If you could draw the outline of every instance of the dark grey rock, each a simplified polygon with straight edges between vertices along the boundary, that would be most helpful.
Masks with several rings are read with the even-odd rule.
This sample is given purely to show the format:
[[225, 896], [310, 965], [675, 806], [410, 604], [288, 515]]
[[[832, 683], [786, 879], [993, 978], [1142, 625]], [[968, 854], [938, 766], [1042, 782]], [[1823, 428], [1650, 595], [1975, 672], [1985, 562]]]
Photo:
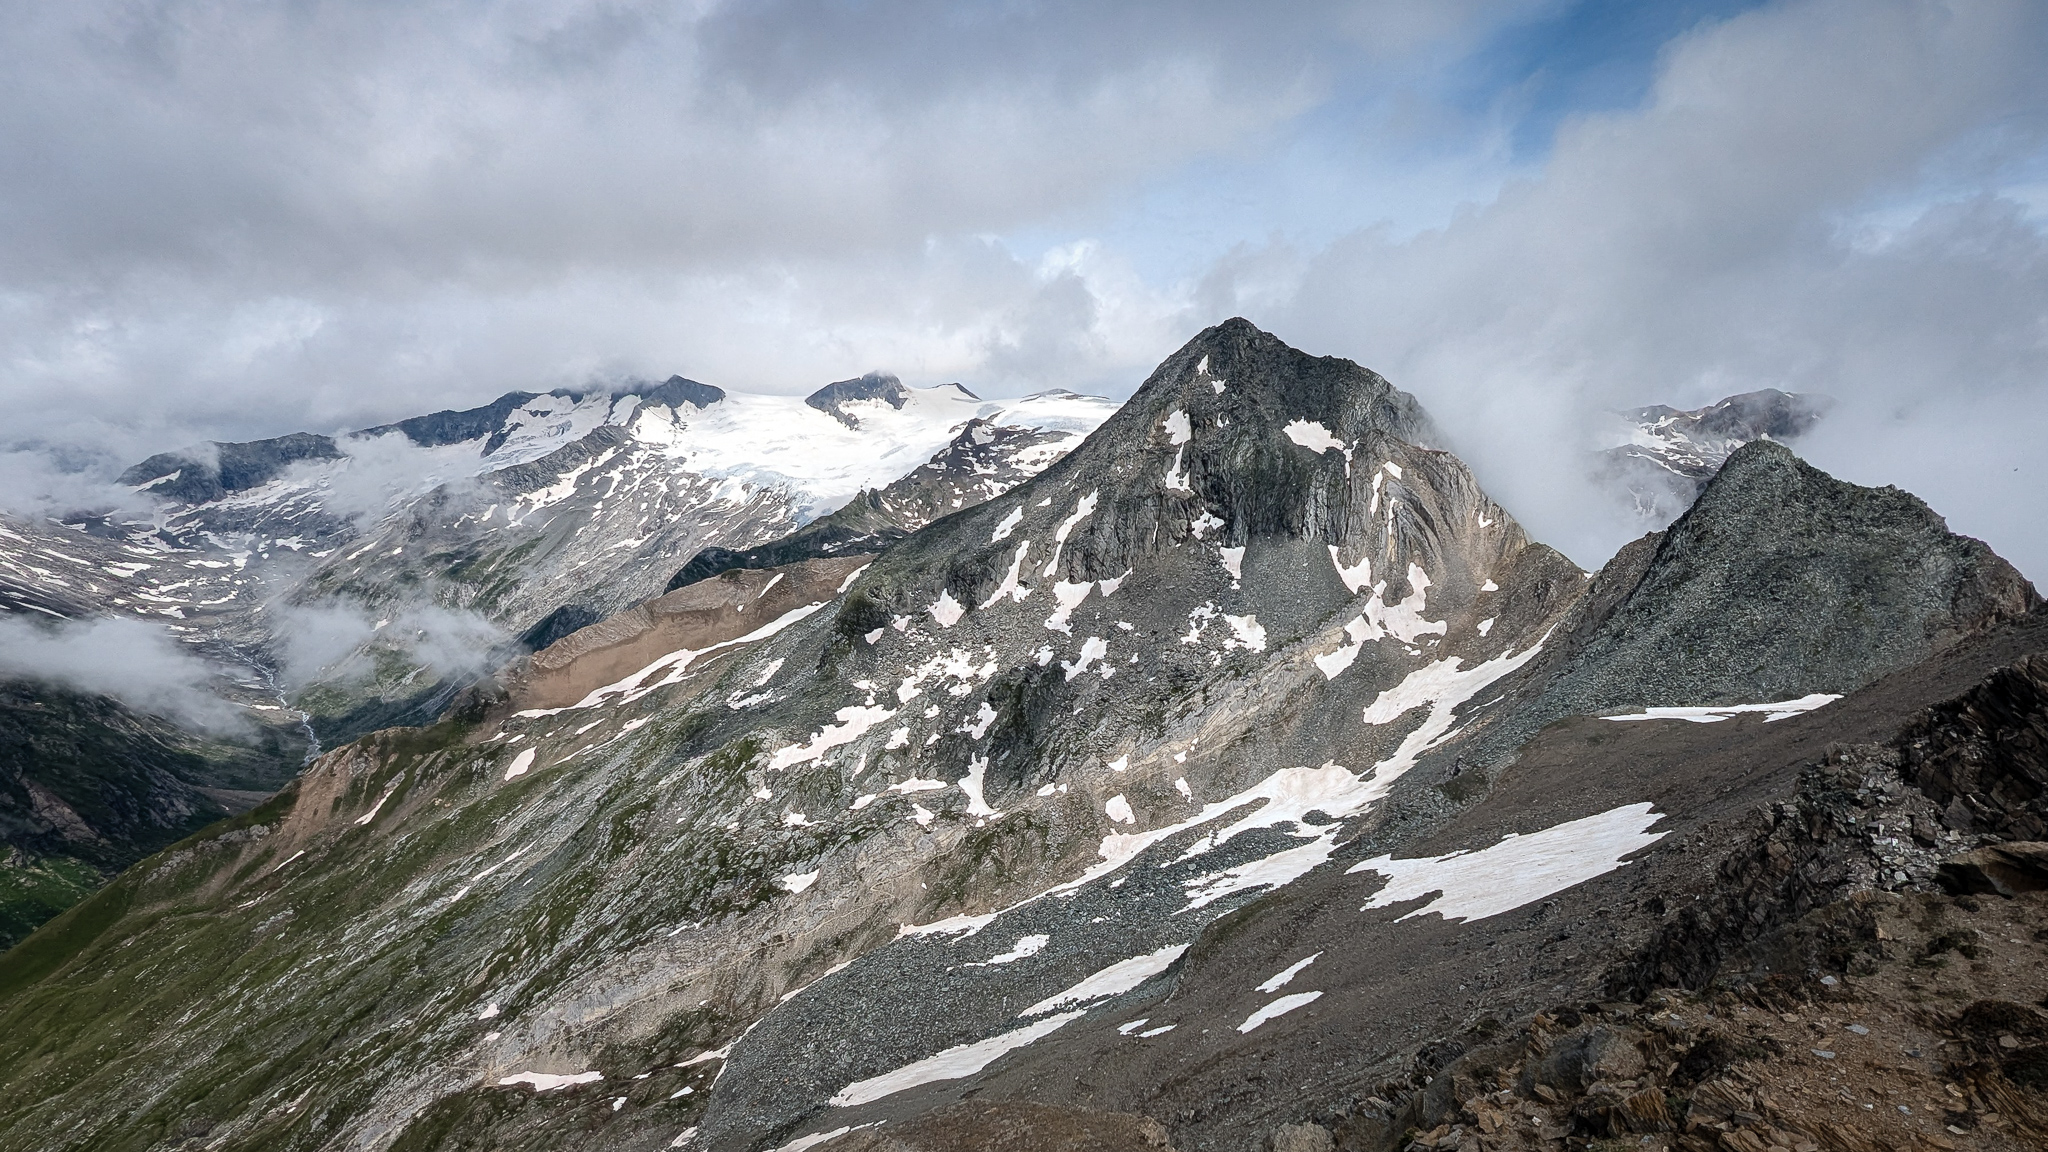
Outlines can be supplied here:
[[155, 495], [188, 504], [200, 504], [260, 485], [282, 474], [292, 464], [303, 460], [338, 459], [342, 454], [331, 437], [304, 432], [269, 439], [236, 443], [211, 442], [203, 448], [157, 454], [126, 470], [118, 480], [125, 485], [145, 485]]
[[1978, 540], [1955, 535], [1920, 499], [1894, 488], [1866, 488], [1833, 479], [1774, 442], [1757, 441], [1735, 452], [1690, 510], [1667, 530], [1623, 549], [1594, 582], [1564, 645], [1570, 661], [1551, 689], [1557, 716], [1630, 706], [1731, 704], [1776, 701], [1817, 692], [1844, 693], [1992, 624], [2024, 615], [2041, 601], [2025, 578]]

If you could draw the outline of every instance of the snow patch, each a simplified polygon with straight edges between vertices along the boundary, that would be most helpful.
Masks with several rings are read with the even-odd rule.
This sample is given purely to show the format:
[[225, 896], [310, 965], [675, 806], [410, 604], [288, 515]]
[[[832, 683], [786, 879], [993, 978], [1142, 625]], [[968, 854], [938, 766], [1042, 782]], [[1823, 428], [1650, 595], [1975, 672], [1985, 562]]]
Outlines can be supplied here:
[[1314, 657], [1314, 663], [1325, 676], [1326, 680], [1333, 679], [1351, 666], [1362, 648], [1359, 644], [1353, 643], [1342, 646], [1330, 653]]
[[1192, 487], [1182, 466], [1185, 449], [1184, 445], [1177, 449], [1172, 465], [1162, 480], [1163, 486], [1169, 490], [1185, 493], [1192, 493]]
[[984, 789], [989, 760], [986, 756], [978, 756], [970, 759], [969, 773], [957, 784], [968, 800], [967, 815], [978, 817], [994, 817], [1002, 814], [988, 805], [984, 797]]
[[530, 1085], [535, 1092], [544, 1092], [603, 1080], [602, 1072], [594, 1070], [571, 1075], [557, 1075], [532, 1072], [519, 1073], [496, 1081], [498, 1086]]
[[1245, 551], [1243, 546], [1236, 547], [1223, 547], [1219, 549], [1222, 565], [1233, 581], [1233, 586], [1242, 579], [1242, 563]]
[[1061, 666], [1068, 682], [1087, 671], [1091, 664], [1107, 655], [1109, 646], [1106, 641], [1098, 637], [1091, 636], [1084, 641], [1077, 660], [1072, 662], [1061, 661]]
[[999, 523], [994, 530], [990, 543], [1000, 542], [1008, 537], [1016, 526], [1020, 523], [1023, 516], [1023, 506], [1014, 507]]
[[1347, 472], [1354, 452], [1331, 433], [1327, 427], [1319, 422], [1297, 419], [1286, 425], [1283, 430], [1286, 437], [1294, 443], [1320, 455], [1330, 450], [1340, 451], [1346, 460]]
[[986, 609], [1008, 597], [1020, 603], [1029, 596], [1031, 589], [1019, 586], [1021, 566], [1030, 546], [1030, 541], [1026, 539], [1020, 542], [1003, 580], [993, 594], [980, 604], [981, 609]]
[[1423, 723], [1408, 735], [1391, 756], [1375, 765], [1379, 778], [1404, 774], [1422, 754], [1448, 737], [1455, 722], [1454, 710], [1489, 685], [1525, 665], [1541, 648], [1541, 641], [1519, 655], [1506, 654], [1461, 672], [1462, 657], [1448, 657], [1410, 672], [1399, 685], [1383, 691], [1363, 710], [1362, 721], [1374, 725], [1388, 724], [1416, 708], [1427, 706], [1430, 710]]
[[1064, 545], [1072, 531], [1081, 521], [1091, 515], [1098, 503], [1099, 490], [1093, 490], [1078, 502], [1075, 511], [1060, 524], [1055, 532], [1055, 547], [1051, 558], [1041, 570], [1041, 576], [1048, 578], [1054, 577]]
[[526, 773], [531, 768], [536, 756], [536, 748], [527, 748], [516, 755], [505, 772], [504, 779], [508, 781]]
[[1020, 937], [1009, 951], [992, 957], [985, 961], [967, 964], [962, 967], [996, 966], [1010, 963], [1037, 955], [1049, 942], [1050, 936], [1042, 934], [1034, 934]]
[[1371, 557], [1361, 558], [1357, 564], [1348, 568], [1341, 562], [1339, 546], [1329, 545], [1330, 557], [1340, 579], [1351, 593], [1355, 595], [1371, 585]]
[[1052, 589], [1056, 604], [1056, 610], [1045, 622], [1045, 628], [1071, 635], [1070, 617], [1074, 609], [1085, 600], [1093, 586], [1092, 582], [1071, 583], [1066, 581], [1058, 581]]
[[[843, 1126], [828, 1131], [804, 1135], [778, 1147], [772, 1152], [802, 1152], [843, 1135], [879, 1125], [883, 1121], [873, 1121], [860, 1125]], [[679, 1135], [676, 1146], [680, 1146], [684, 1138]], [[691, 1128], [685, 1135], [695, 1134], [696, 1128]]]
[[1252, 1013], [1236, 1030], [1240, 1033], [1248, 1033], [1266, 1022], [1305, 1006], [1324, 995], [1321, 991], [1310, 991], [1281, 997]]
[[[375, 817], [385, 803], [396, 791], [403, 782], [404, 778], [402, 774], [400, 779], [393, 781], [384, 791], [366, 813], [355, 820], [354, 824], [361, 826], [368, 825]], [[533, 750], [529, 749], [524, 755], [530, 757]], [[512, 778], [508, 774], [507, 779]]]
[[1125, 824], [1134, 824], [1136, 818], [1125, 796], [1120, 793], [1110, 798], [1105, 804], [1104, 811], [1106, 816], [1113, 821]]
[[[620, 680], [594, 690], [577, 703], [564, 708], [527, 710], [514, 714], [521, 718], [543, 717], [568, 710], [589, 708], [610, 702], [607, 697], [617, 695], [620, 703], [630, 703], [662, 687], [677, 683], [696, 658], [723, 649], [752, 643], [774, 635], [826, 606], [830, 601], [819, 601], [787, 612], [762, 627], [735, 639], [712, 644], [703, 649], [681, 649], [664, 655], [638, 671]], [[650, 677], [667, 668], [669, 673], [660, 680], [649, 682]]]
[[1187, 951], [1187, 944], [1165, 946], [1151, 953], [1130, 958], [1105, 967], [1064, 990], [1033, 1005], [1019, 1014], [1020, 1018], [1038, 1015], [1071, 1005], [1084, 1004], [1129, 992], [1152, 977], [1164, 972]]
[[1384, 907], [1422, 897], [1431, 897], [1428, 903], [1401, 916], [1402, 920], [1428, 913], [1439, 913], [1447, 922], [1484, 919], [1542, 899], [1625, 865], [1621, 858], [1656, 843], [1667, 834], [1647, 831], [1663, 818], [1646, 802], [1620, 807], [1527, 835], [1510, 835], [1493, 846], [1476, 851], [1454, 852], [1440, 857], [1397, 860], [1385, 855], [1353, 865], [1346, 873], [1377, 872], [1390, 878], [1387, 886], [1369, 900], [1361, 910]]
[[980, 705], [976, 721], [970, 724], [965, 723], [955, 732], [967, 734], [974, 740], [982, 739], [992, 723], [997, 717], [997, 711], [985, 700]]
[[1318, 952], [1307, 957], [1288, 967], [1256, 986], [1255, 990], [1264, 993], [1276, 992], [1319, 958], [1322, 953]]
[[927, 610], [941, 628], [950, 628], [958, 622], [964, 613], [964, 608], [950, 596], [950, 590], [942, 590], [940, 596]]
[[1225, 643], [1226, 648], [1243, 647], [1254, 652], [1264, 652], [1268, 635], [1253, 613], [1240, 616], [1225, 614], [1224, 619], [1234, 634], [1233, 638]]
[[1841, 698], [1840, 694], [1815, 693], [1796, 699], [1771, 703], [1719, 706], [1681, 707], [1652, 707], [1639, 714], [1605, 716], [1601, 718], [1614, 721], [1630, 721], [1673, 719], [1697, 723], [1716, 723], [1744, 713], [1766, 713], [1765, 722], [1773, 722], [1817, 709]]
[[814, 870], [808, 873], [784, 875], [777, 880], [777, 884], [792, 894], [801, 894], [814, 885], [820, 874], [819, 870]]
[[1365, 616], [1369, 621], [1408, 644], [1413, 644], [1418, 637], [1427, 634], [1446, 635], [1449, 627], [1446, 621], [1428, 621], [1422, 618], [1426, 607], [1426, 590], [1432, 586], [1427, 573], [1412, 562], [1407, 570], [1411, 590], [1408, 596], [1393, 605], [1384, 604], [1380, 598], [1384, 585], [1375, 585], [1373, 595], [1365, 607]]
[[786, 746], [775, 753], [768, 766], [770, 770], [781, 770], [797, 764], [815, 761], [832, 748], [847, 744], [859, 738], [876, 725], [894, 717], [896, 710], [870, 705], [854, 705], [839, 709], [834, 715], [841, 723], [825, 726], [814, 735], [807, 744]]
[[1018, 1029], [976, 1042], [956, 1046], [887, 1073], [850, 1084], [831, 1097], [828, 1103], [834, 1107], [859, 1106], [924, 1084], [967, 1077], [978, 1073], [1006, 1053], [1050, 1034], [1085, 1015], [1085, 1011], [1074, 1011], [1049, 1017]]

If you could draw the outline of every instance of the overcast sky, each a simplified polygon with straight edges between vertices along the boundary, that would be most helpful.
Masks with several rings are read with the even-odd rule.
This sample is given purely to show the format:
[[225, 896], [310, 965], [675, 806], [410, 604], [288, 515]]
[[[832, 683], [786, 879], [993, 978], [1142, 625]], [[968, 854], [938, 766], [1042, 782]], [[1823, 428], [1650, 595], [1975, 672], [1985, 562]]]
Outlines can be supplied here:
[[[1766, 385], [1834, 395], [1839, 407], [1802, 452], [1844, 478], [1909, 487], [2038, 578], [2048, 577], [2048, 67], [2048, 6], [2037, 1], [1383, 0], [1359, 3], [843, 2], [27, 2], [0, 3], [0, 449], [38, 444], [76, 461], [126, 461], [180, 443], [358, 426], [524, 390], [677, 372], [733, 389], [802, 392], [873, 367], [1000, 396], [1059, 386], [1123, 396], [1194, 331], [1239, 313], [1308, 351], [1353, 357], [1422, 398], [1489, 486], [1539, 536], [1594, 564], [1633, 529], [1596, 510], [1575, 466], [1612, 408], [1664, 401], [1685, 407]], [[17, 502], [48, 475], [0, 452], [0, 483]]]

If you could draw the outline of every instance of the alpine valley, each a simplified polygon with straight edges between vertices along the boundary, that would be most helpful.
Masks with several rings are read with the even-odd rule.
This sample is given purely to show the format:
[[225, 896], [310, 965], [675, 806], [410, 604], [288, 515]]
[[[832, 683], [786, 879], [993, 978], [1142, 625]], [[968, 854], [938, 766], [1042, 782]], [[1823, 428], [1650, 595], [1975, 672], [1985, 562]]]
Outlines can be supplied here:
[[1587, 1148], [1813, 1152], [2044, 1147], [2048, 1106], [2048, 610], [2018, 571], [1907, 493], [1838, 482], [1787, 449], [1823, 404], [1778, 392], [1630, 413], [1631, 444], [1598, 460], [1646, 511], [1684, 509], [1590, 574], [1528, 535], [1481, 488], [1416, 400], [1351, 361], [1310, 356], [1234, 319], [1174, 351], [1122, 406], [1061, 391], [1002, 403], [871, 374], [798, 399], [742, 395], [684, 379], [503, 399], [353, 433], [206, 446], [147, 459], [124, 477], [142, 511], [0, 524], [0, 606], [64, 629], [111, 617], [159, 621], [215, 673], [202, 688], [245, 720], [210, 730], [37, 680], [0, 683], [0, 815], [18, 933], [67, 905], [0, 957], [0, 1150], [746, 1150], [1156, 1149], [1296, 1152]]

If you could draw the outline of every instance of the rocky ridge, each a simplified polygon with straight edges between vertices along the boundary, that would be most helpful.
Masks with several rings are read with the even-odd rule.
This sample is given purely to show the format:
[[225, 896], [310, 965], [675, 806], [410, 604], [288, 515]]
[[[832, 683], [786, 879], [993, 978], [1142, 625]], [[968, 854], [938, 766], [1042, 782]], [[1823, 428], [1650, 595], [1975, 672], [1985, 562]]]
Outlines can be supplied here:
[[[1827, 480], [1767, 444], [1745, 449], [1672, 532], [1623, 554], [1594, 579], [1522, 533], [1447, 452], [1415, 402], [1356, 364], [1306, 356], [1237, 320], [1198, 335], [1078, 448], [1002, 496], [936, 519], [876, 556], [819, 557], [782, 570], [733, 568], [543, 651], [497, 695], [477, 694], [435, 728], [382, 732], [326, 755], [274, 802], [149, 861], [0, 960], [10, 1098], [33, 1102], [0, 1115], [0, 1146], [147, 1148], [188, 1138], [215, 1147], [562, 1148], [888, 1146], [965, 1130], [1213, 1149], [1287, 1140], [1400, 1141], [1413, 1136], [1447, 1037], [1611, 990], [1595, 985], [1661, 940], [1665, 913], [1747, 843], [1731, 831], [1761, 801], [1786, 798], [1825, 744], [1883, 740], [1903, 713], [1954, 697], [2040, 640], [2033, 590], [1915, 504]], [[1853, 587], [1865, 642], [1841, 655], [1742, 678], [1719, 655], [1769, 640], [1797, 659], [1838, 641], [1828, 613], [1758, 611], [1759, 588], [1832, 591], [1835, 549], [1871, 560]], [[1629, 633], [1654, 626], [1684, 638], [1682, 659]], [[1802, 532], [1832, 533], [1825, 554], [1794, 547]], [[1429, 1065], [1399, 1100], [1376, 1089]]]
[[[206, 685], [250, 722], [239, 736], [164, 732], [172, 742], [264, 764], [212, 815], [241, 811], [288, 780], [315, 750], [381, 727], [432, 721], [486, 670], [658, 594], [681, 556], [715, 542], [737, 548], [784, 534], [849, 495], [854, 501], [816, 526], [857, 550], [872, 550], [943, 513], [997, 493], [1042, 469], [1103, 417], [1108, 402], [1067, 393], [987, 404], [960, 390], [894, 389], [896, 403], [854, 428], [796, 399], [734, 394], [678, 376], [613, 392], [510, 393], [486, 407], [416, 417], [338, 438], [305, 434], [156, 455], [123, 477], [156, 507], [147, 521], [82, 516], [67, 522], [0, 517], [0, 611], [51, 624], [120, 616], [158, 624], [218, 672]], [[85, 864], [39, 855], [24, 840], [0, 883], [65, 894], [161, 845], [116, 837], [132, 849]], [[60, 687], [23, 681], [10, 684], [31, 726], [68, 698]], [[113, 749], [123, 729], [94, 733], [89, 708], [71, 738]], [[111, 752], [93, 772], [117, 774], [142, 762]], [[152, 819], [188, 831], [184, 807], [166, 805]], [[74, 882], [51, 887], [44, 872], [76, 866]], [[305, 654], [304, 637], [334, 637], [317, 656]], [[154, 789], [138, 768], [122, 788]], [[0, 769], [32, 772], [27, 760]]]

